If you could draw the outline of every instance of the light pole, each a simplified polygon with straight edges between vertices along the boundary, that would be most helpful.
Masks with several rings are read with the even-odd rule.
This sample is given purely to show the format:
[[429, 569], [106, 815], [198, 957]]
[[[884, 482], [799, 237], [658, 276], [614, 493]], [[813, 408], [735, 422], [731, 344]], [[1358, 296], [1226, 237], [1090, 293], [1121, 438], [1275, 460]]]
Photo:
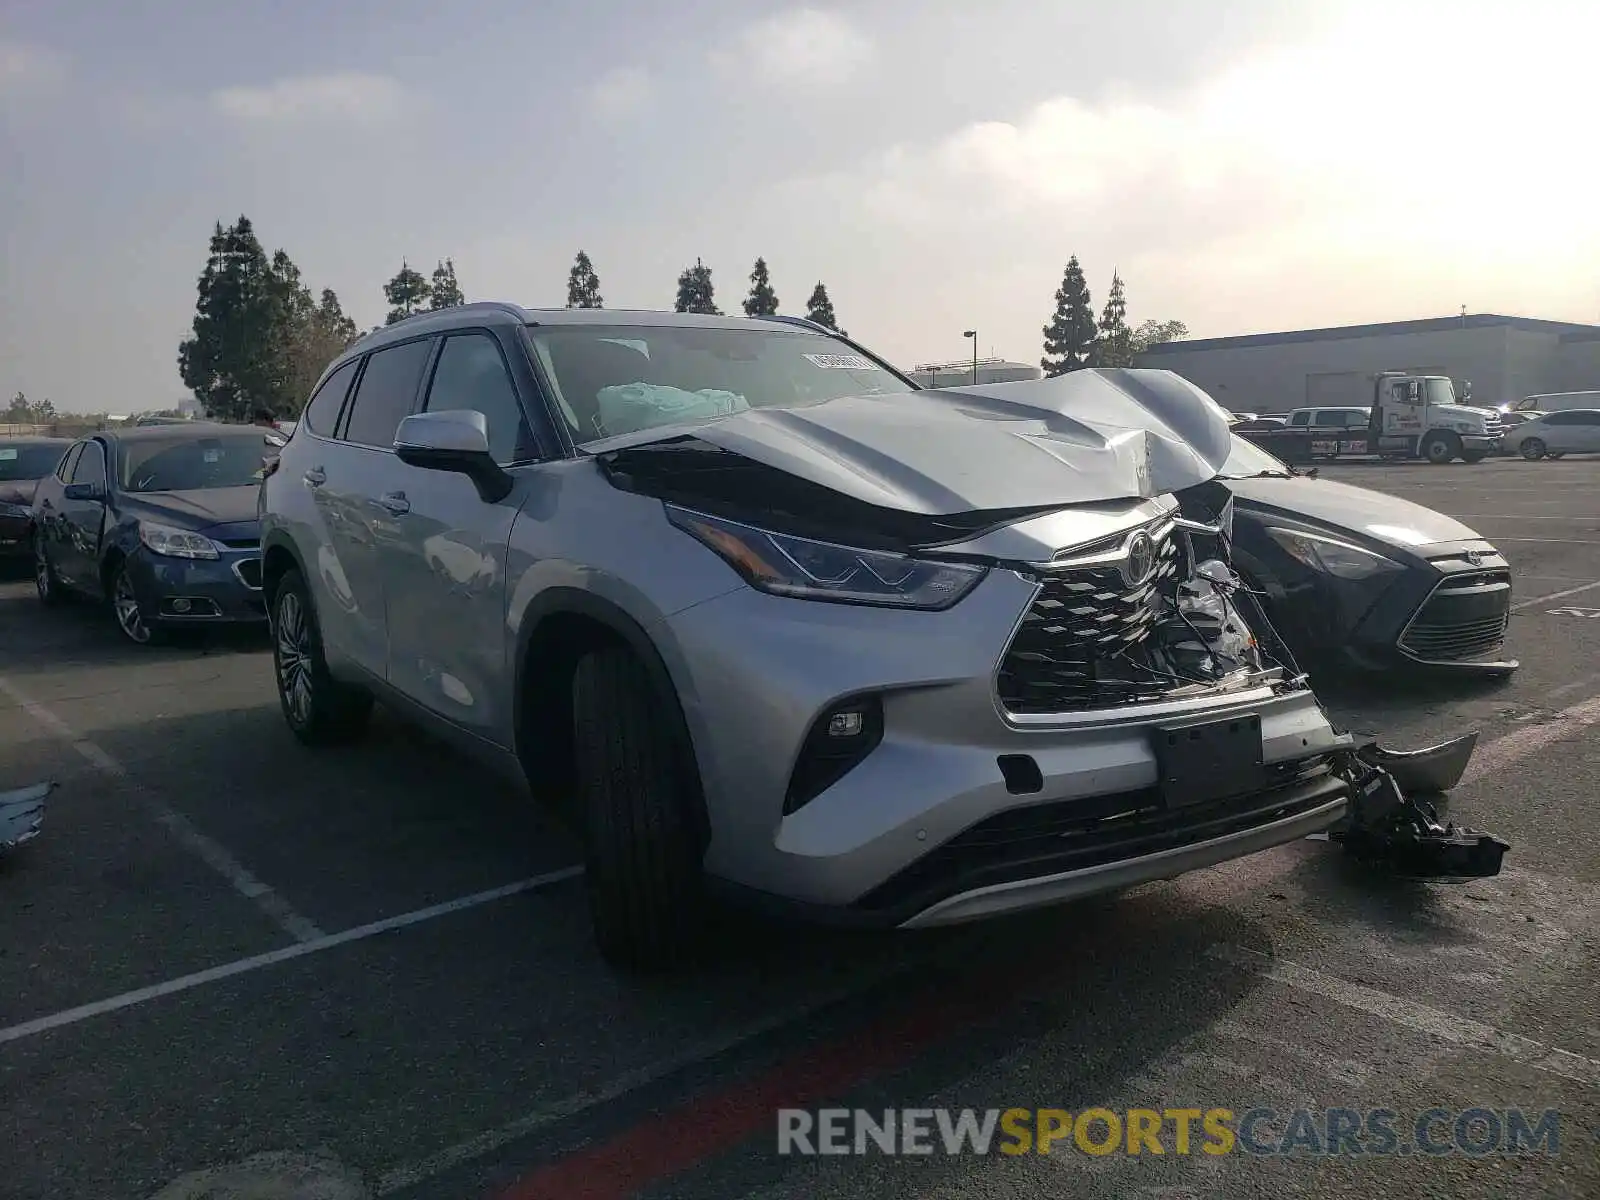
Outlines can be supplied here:
[[972, 339], [972, 350], [973, 374], [972, 381], [975, 386], [978, 382], [978, 331], [974, 329], [965, 331], [963, 337]]

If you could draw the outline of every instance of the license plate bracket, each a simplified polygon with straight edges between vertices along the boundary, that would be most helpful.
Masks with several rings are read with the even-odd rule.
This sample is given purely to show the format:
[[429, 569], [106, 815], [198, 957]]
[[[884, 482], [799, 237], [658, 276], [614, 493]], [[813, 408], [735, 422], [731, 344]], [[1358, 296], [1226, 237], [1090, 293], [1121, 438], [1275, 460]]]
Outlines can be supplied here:
[[1267, 783], [1260, 715], [1251, 714], [1217, 719], [1208, 719], [1157, 726], [1150, 739], [1158, 767], [1160, 793], [1166, 808], [1182, 808], [1261, 790]]

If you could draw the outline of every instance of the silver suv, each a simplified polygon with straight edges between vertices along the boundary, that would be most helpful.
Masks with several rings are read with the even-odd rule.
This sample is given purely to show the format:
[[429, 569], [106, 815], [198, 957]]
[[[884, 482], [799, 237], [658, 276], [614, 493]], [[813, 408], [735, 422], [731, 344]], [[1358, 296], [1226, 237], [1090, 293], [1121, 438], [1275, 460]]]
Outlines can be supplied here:
[[1346, 814], [1349, 787], [1329, 766], [1348, 748], [1227, 564], [1227, 494], [1210, 482], [1230, 449], [1226, 412], [1178, 376], [1162, 371], [1087, 371], [1051, 380], [925, 391], [861, 347], [809, 322], [601, 310], [531, 310], [491, 302], [412, 317], [362, 339], [331, 365], [260, 489], [263, 562], [282, 712], [302, 742], [329, 743], [358, 736], [377, 696], [498, 767], [564, 812], [583, 836], [595, 936], [611, 960], [640, 967], [671, 962], [694, 940], [712, 891], [831, 920], [908, 927], [963, 921], [1172, 876], [1330, 828]]

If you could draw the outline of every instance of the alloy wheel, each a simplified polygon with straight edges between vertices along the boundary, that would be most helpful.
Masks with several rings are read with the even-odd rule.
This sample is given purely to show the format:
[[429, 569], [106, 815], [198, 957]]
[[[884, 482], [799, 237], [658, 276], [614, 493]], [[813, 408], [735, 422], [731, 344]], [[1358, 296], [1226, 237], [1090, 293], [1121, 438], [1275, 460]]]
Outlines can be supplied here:
[[147, 644], [151, 639], [151, 631], [142, 618], [137, 597], [127, 571], [123, 568], [118, 570], [113, 597], [113, 608], [119, 627], [129, 639], [139, 644]]
[[299, 595], [287, 589], [278, 600], [275, 627], [275, 655], [277, 662], [277, 682], [290, 716], [297, 725], [303, 726], [309, 723], [312, 709], [312, 685], [310, 629]]

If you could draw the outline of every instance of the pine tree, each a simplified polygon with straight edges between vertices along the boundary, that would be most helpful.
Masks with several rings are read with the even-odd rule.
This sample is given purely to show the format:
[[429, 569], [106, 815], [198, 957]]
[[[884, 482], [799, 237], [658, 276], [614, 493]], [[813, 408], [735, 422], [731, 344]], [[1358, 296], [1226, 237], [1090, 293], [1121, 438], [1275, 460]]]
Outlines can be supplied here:
[[255, 407], [276, 407], [286, 386], [283, 351], [285, 295], [283, 278], [276, 276], [248, 218], [242, 215], [231, 227], [215, 224], [206, 265], [199, 278], [192, 336], [179, 343], [178, 365], [183, 382], [197, 398], [209, 417], [244, 420]]
[[31, 405], [24, 393], [19, 390], [15, 395], [5, 413], [5, 417], [8, 422], [19, 423], [27, 423], [30, 419], [32, 411]]
[[1119, 368], [1132, 366], [1133, 356], [1133, 335], [1126, 322], [1126, 305], [1124, 283], [1115, 271], [1110, 291], [1098, 325], [1098, 334], [1092, 356], [1092, 364], [1099, 367]]
[[743, 309], [746, 315], [751, 317], [776, 315], [779, 310], [779, 300], [770, 282], [768, 267], [764, 258], [757, 257], [750, 278], [751, 288], [749, 294], [743, 303]]
[[297, 416], [319, 377], [331, 361], [358, 338], [359, 332], [355, 322], [345, 315], [336, 294], [330, 289], [323, 289], [318, 302], [307, 310], [304, 318], [294, 330], [290, 355], [291, 402], [278, 414], [285, 418]]
[[384, 295], [391, 307], [386, 319], [386, 324], [392, 324], [422, 310], [431, 293], [431, 286], [426, 278], [403, 261], [401, 270], [383, 288]]
[[452, 259], [447, 258], [436, 266], [432, 274], [429, 302], [429, 309], [438, 310], [461, 305], [465, 303], [464, 295], [458, 284]]
[[603, 300], [600, 290], [600, 281], [589, 256], [580, 249], [577, 253], [574, 264], [569, 272], [566, 308], [603, 309]]
[[713, 315], [721, 315], [714, 301], [714, 289], [711, 269], [707, 267], [697, 258], [696, 265], [684, 270], [679, 277], [675, 311], [682, 313], [697, 313]]
[[1089, 290], [1078, 259], [1073, 255], [1065, 268], [1062, 282], [1055, 295], [1056, 306], [1051, 322], [1043, 329], [1045, 355], [1041, 362], [1041, 368], [1047, 376], [1054, 377], [1088, 366], [1093, 352], [1097, 329]]
[[838, 325], [834, 307], [823, 282], [818, 281], [808, 300], [806, 318], [836, 332], [843, 336], [848, 336]]

